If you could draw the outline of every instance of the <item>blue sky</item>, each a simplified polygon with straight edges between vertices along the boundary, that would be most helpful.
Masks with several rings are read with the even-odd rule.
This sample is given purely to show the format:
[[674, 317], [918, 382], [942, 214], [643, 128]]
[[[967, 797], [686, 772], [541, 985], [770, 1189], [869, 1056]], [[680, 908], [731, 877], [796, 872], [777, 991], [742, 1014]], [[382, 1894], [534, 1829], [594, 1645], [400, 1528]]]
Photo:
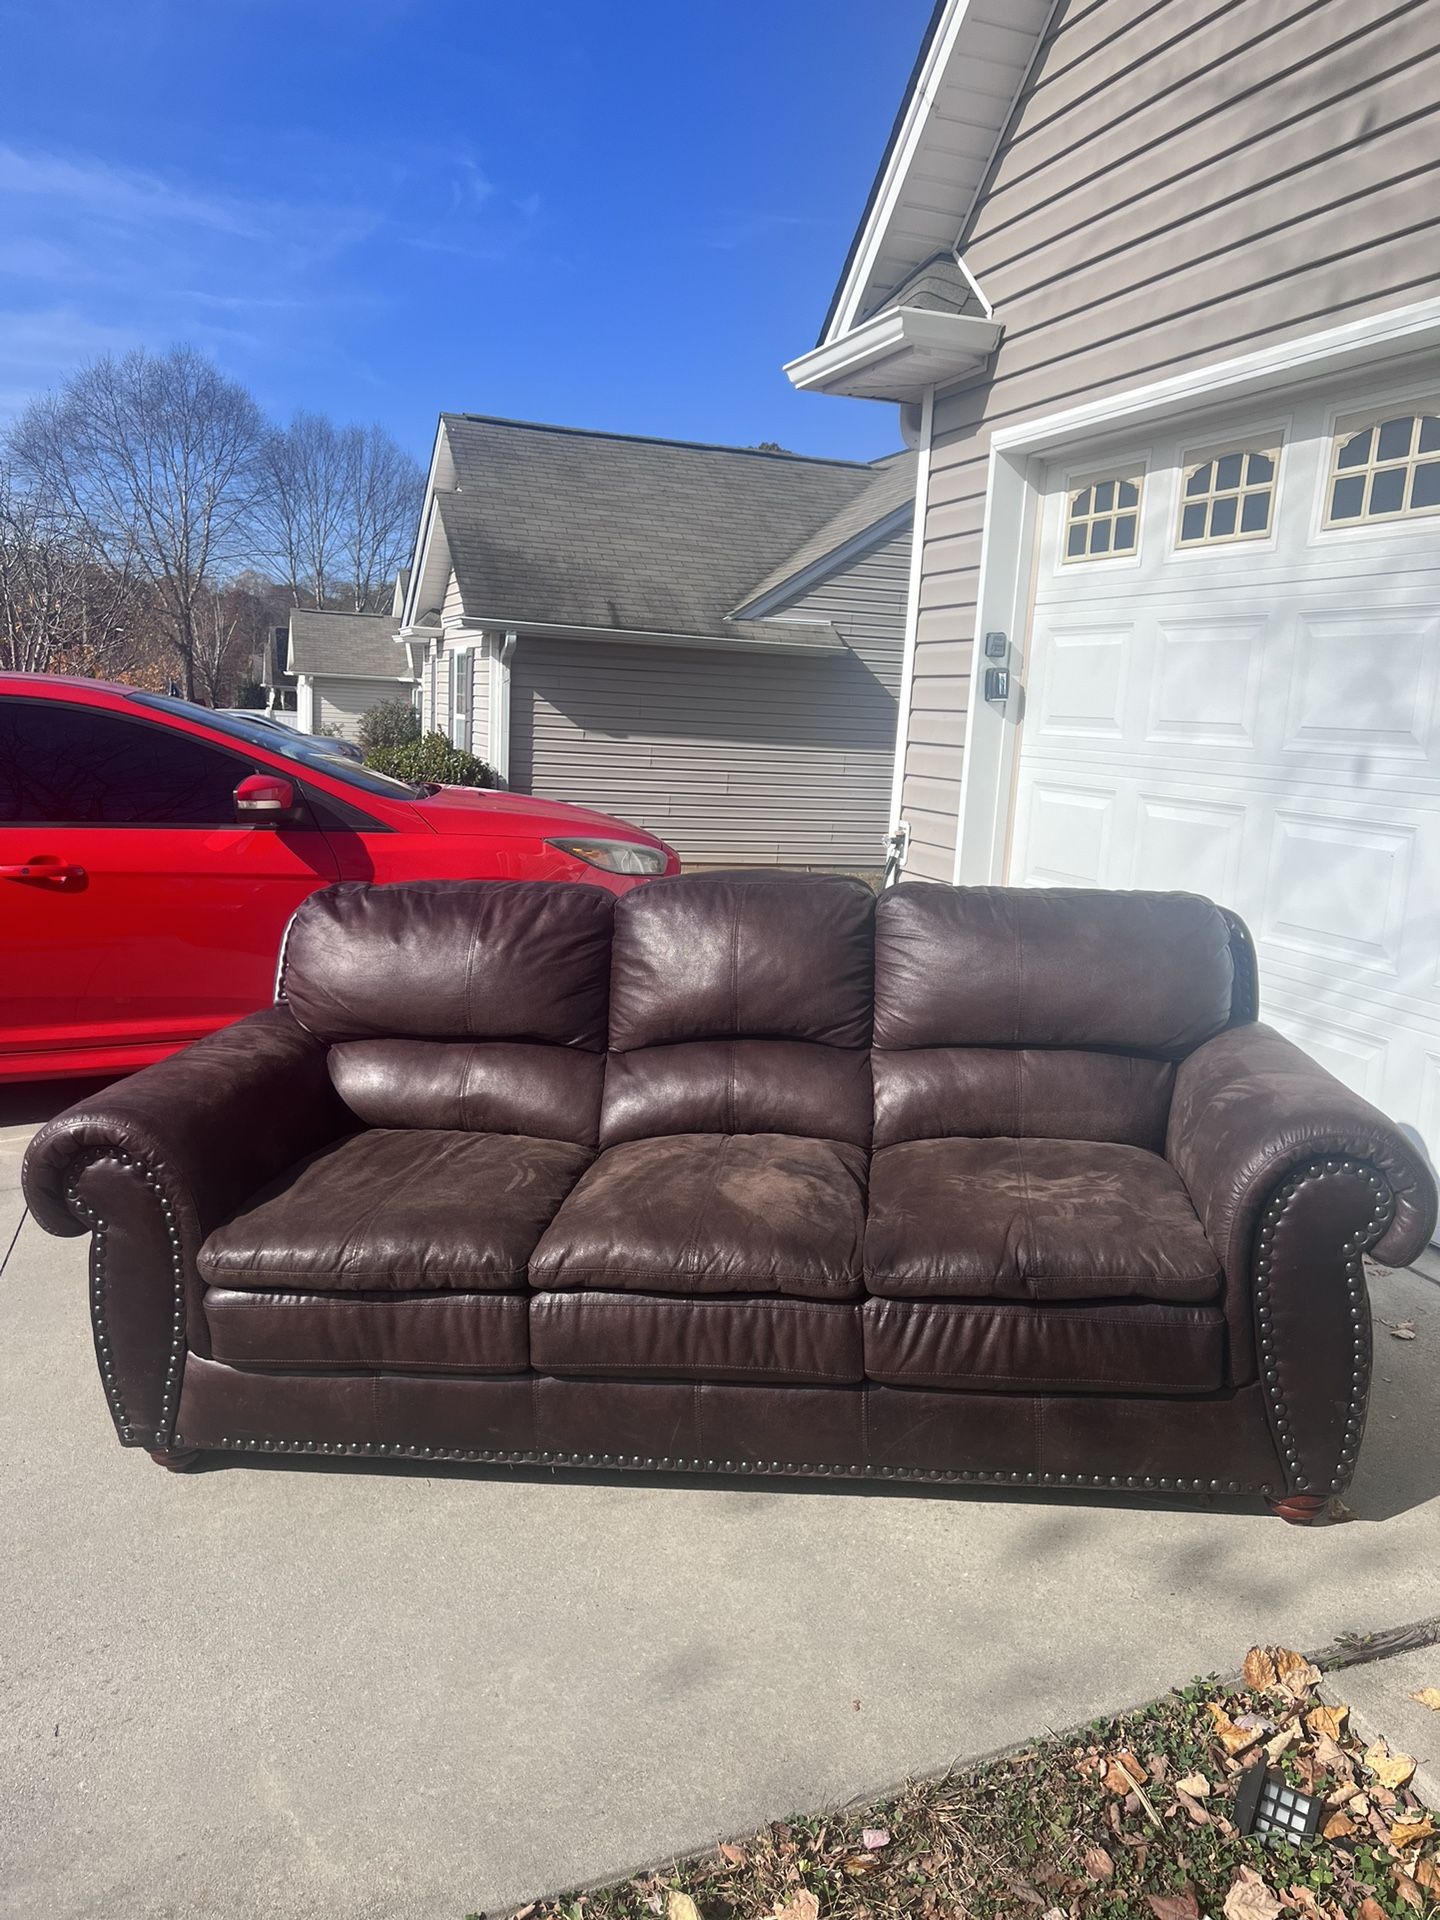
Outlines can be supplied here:
[[0, 0], [0, 418], [101, 350], [190, 340], [210, 352], [278, 417], [308, 405], [345, 420], [379, 420], [422, 457], [442, 407], [740, 444], [769, 438], [803, 452], [870, 458], [898, 444], [893, 407], [793, 394], [779, 365], [813, 344], [931, 8], [927, 0], [139, 0]]

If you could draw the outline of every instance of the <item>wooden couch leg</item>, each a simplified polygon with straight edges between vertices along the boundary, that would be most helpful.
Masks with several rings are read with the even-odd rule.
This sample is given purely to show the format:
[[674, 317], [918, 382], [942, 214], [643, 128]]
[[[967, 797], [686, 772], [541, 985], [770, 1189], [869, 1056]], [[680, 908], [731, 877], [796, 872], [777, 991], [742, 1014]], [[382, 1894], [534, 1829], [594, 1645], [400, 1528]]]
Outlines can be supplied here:
[[1300, 1494], [1295, 1494], [1279, 1498], [1267, 1496], [1267, 1503], [1272, 1511], [1290, 1524], [1308, 1526], [1326, 1509], [1328, 1502], [1324, 1497]]
[[186, 1449], [175, 1451], [151, 1449], [150, 1456], [155, 1462], [173, 1472], [188, 1472], [202, 1458], [200, 1449]]

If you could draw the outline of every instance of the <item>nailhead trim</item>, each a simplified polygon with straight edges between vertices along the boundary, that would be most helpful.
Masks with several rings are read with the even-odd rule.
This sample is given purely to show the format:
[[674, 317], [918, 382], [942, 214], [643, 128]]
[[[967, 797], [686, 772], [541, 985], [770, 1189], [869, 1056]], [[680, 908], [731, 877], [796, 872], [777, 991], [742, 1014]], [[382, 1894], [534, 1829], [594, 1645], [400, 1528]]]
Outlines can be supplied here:
[[1344, 1244], [1348, 1316], [1352, 1328], [1351, 1373], [1345, 1426], [1335, 1472], [1326, 1491], [1339, 1494], [1347, 1484], [1358, 1454], [1369, 1385], [1368, 1332], [1365, 1322], [1366, 1293], [1363, 1266], [1363, 1253], [1379, 1239], [1393, 1218], [1394, 1198], [1390, 1188], [1371, 1165], [1354, 1159], [1337, 1157], [1309, 1163], [1293, 1172], [1276, 1191], [1261, 1218], [1255, 1268], [1255, 1306], [1259, 1360], [1265, 1394], [1279, 1453], [1293, 1492], [1317, 1493], [1312, 1476], [1304, 1472], [1281, 1382], [1273, 1338], [1270, 1300], [1275, 1231], [1304, 1186], [1337, 1175], [1360, 1176], [1371, 1189], [1375, 1199], [1370, 1218]]
[[223, 1436], [213, 1441], [174, 1435], [171, 1450], [227, 1451], [342, 1456], [368, 1456], [505, 1465], [541, 1465], [617, 1468], [634, 1471], [661, 1471], [769, 1476], [897, 1479], [909, 1482], [990, 1484], [1104, 1489], [1274, 1495], [1273, 1487], [1217, 1478], [1155, 1477], [981, 1469], [963, 1470], [786, 1461], [748, 1461], [549, 1450], [466, 1449], [434, 1447], [402, 1442], [343, 1442]]
[[[184, 1354], [185, 1330], [183, 1257], [177, 1220], [169, 1200], [152, 1168], [137, 1157], [111, 1148], [99, 1148], [78, 1157], [71, 1171], [65, 1197], [71, 1210], [91, 1228], [90, 1296], [96, 1351], [105, 1392], [120, 1438], [125, 1443], [170, 1448], [169, 1430], [176, 1411]], [[109, 1223], [88, 1206], [79, 1193], [78, 1184], [83, 1172], [100, 1161], [116, 1161], [132, 1169], [155, 1195], [164, 1223], [169, 1244], [173, 1301], [169, 1359], [158, 1424], [152, 1436], [140, 1437], [137, 1423], [127, 1412], [115, 1378], [108, 1330], [105, 1257]]]

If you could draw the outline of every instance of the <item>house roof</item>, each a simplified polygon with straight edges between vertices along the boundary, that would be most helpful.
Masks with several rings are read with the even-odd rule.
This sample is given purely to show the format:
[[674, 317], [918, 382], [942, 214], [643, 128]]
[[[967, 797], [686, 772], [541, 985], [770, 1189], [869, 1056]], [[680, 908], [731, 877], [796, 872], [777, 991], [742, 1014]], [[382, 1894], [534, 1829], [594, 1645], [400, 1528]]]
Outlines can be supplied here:
[[938, 251], [957, 247], [1055, 8], [1055, 0], [937, 0], [819, 336], [820, 346], [832, 342], [881, 310], [914, 272]]
[[907, 450], [874, 464], [870, 486], [816, 531], [749, 591], [744, 606], [767, 601], [786, 585], [900, 511], [914, 498], [917, 473], [917, 455]]
[[293, 608], [290, 615], [290, 671], [300, 674], [396, 679], [406, 675], [406, 655], [394, 642], [400, 623], [398, 616], [388, 613], [365, 614]]
[[878, 313], [901, 307], [954, 314], [970, 314], [985, 317], [984, 309], [952, 250], [946, 249], [932, 255], [909, 272], [892, 291], [877, 304], [873, 311]]
[[[895, 482], [889, 466], [596, 432], [451, 413], [441, 418], [454, 466], [455, 488], [436, 490], [436, 508], [467, 621], [729, 640], [751, 645], [797, 644], [796, 625], [733, 619], [734, 612], [756, 598], [756, 585], [783, 577], [787, 561], [843, 516], [864, 515], [880, 493], [889, 502]], [[819, 627], [800, 636], [816, 647], [840, 643]]]

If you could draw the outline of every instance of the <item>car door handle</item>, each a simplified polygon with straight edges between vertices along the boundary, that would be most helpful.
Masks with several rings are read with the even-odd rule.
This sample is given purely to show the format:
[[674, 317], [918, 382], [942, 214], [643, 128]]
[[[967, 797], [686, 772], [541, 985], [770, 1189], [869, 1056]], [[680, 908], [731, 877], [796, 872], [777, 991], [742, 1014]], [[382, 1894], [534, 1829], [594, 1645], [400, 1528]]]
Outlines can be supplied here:
[[86, 878], [85, 868], [77, 864], [45, 859], [38, 859], [22, 863], [0, 864], [0, 878], [19, 881], [37, 881], [55, 884], [79, 883]]

